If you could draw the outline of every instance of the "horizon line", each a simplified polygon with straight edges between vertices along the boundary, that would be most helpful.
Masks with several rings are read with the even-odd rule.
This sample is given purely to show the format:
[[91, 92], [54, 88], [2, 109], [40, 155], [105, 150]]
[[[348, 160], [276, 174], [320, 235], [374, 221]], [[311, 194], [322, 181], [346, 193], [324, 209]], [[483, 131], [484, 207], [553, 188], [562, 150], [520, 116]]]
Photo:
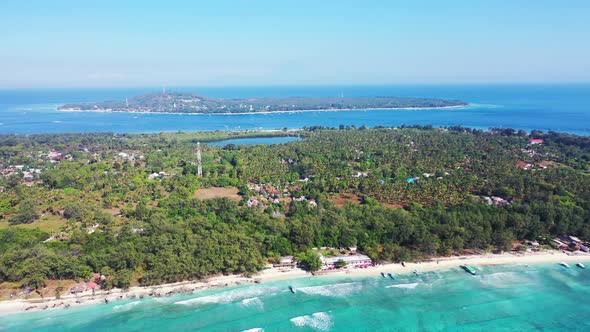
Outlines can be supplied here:
[[86, 86], [82, 85], [60, 86], [15, 86], [11, 87], [7, 86], [0, 86], [0, 90], [40, 90], [63, 89], [156, 89], [161, 90], [162, 86], [166, 86], [166, 90], [174, 89], [197, 88], [273, 88], [306, 87], [374, 87], [397, 86], [466, 86], [470, 85], [479, 86], [495, 86], [502, 85], [506, 86], [513, 85], [590, 85], [590, 81], [584, 82], [573, 82], [450, 82], [430, 83], [426, 82], [422, 83], [349, 83], [341, 84], [337, 83], [329, 84], [257, 84], [247, 85], [237, 84], [219, 85], [215, 84], [211, 85], [143, 85], [106, 85]]

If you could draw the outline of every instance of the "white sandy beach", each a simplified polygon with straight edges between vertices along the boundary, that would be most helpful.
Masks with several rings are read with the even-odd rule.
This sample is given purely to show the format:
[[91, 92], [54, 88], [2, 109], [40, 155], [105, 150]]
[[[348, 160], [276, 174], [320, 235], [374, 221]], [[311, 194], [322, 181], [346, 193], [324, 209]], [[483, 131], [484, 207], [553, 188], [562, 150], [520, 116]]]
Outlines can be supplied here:
[[[132, 287], [128, 290], [115, 289], [108, 291], [97, 290], [93, 296], [90, 290], [77, 295], [67, 294], [58, 299], [51, 297], [43, 299], [22, 299], [0, 301], [0, 316], [12, 314], [20, 312], [55, 309], [63, 309], [76, 306], [105, 303], [105, 299], [110, 302], [119, 300], [166, 296], [182, 293], [189, 293], [206, 289], [294, 279], [312, 276], [311, 274], [299, 269], [286, 269], [270, 268], [262, 271], [251, 278], [240, 276], [224, 276], [214, 277], [201, 281], [190, 281], [147, 287]], [[315, 277], [324, 277], [345, 276], [356, 277], [379, 276], [381, 272], [401, 274], [408, 274], [415, 270], [423, 272], [456, 268], [463, 264], [478, 266], [525, 264], [529, 265], [565, 262], [572, 264], [580, 262], [590, 262], [590, 254], [579, 253], [575, 254], [552, 250], [535, 253], [529, 253], [517, 255], [512, 253], [446, 257], [439, 258], [426, 262], [406, 262], [405, 267], [398, 263], [379, 265], [367, 268], [348, 268], [332, 271], [318, 272]]]
[[314, 112], [329, 112], [352, 111], [385, 111], [408, 110], [427, 110], [450, 109], [456, 109], [465, 108], [471, 106], [469, 103], [465, 105], [439, 106], [427, 107], [401, 107], [379, 108], [355, 108], [321, 109], [307, 109], [297, 110], [275, 111], [243, 112], [221, 112], [217, 113], [215, 112], [205, 113], [191, 112], [193, 113], [185, 112], [160, 112], [138, 111], [115, 111], [111, 109], [95, 109], [91, 110], [69, 109], [70, 108], [60, 109], [56, 108], [57, 111], [66, 112], [82, 112], [105, 113], [122, 113], [145, 114], [162, 114], [185, 115], [241, 115], [272, 114], [291, 113]]

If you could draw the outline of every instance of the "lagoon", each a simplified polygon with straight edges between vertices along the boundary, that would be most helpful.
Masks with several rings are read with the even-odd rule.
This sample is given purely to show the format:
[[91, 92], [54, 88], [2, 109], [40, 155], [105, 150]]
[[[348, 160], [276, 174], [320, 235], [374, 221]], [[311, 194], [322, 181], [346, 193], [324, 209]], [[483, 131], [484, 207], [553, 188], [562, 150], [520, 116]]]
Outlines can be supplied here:
[[291, 136], [283, 137], [271, 137], [255, 137], [243, 138], [229, 139], [217, 141], [205, 142], [203, 143], [209, 145], [222, 147], [231, 144], [238, 146], [245, 145], [255, 145], [266, 144], [266, 145], [286, 143], [296, 141], [302, 139], [299, 137], [289, 137]]

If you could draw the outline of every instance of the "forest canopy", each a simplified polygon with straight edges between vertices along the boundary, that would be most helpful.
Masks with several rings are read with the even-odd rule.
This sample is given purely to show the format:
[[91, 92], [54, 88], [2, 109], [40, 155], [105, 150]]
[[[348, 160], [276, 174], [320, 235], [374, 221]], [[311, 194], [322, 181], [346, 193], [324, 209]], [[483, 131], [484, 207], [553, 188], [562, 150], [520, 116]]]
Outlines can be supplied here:
[[[213, 274], [254, 273], [282, 255], [296, 255], [311, 269], [318, 263], [309, 255], [311, 247], [356, 247], [376, 261], [401, 261], [455, 253], [465, 250], [509, 250], [515, 240], [535, 240], [548, 243], [551, 236], [569, 234], [590, 240], [590, 138], [575, 135], [496, 129], [486, 131], [455, 127], [442, 129], [429, 127], [374, 128], [342, 126], [338, 129], [316, 127], [272, 134], [297, 135], [305, 138], [288, 144], [216, 147], [202, 143], [202, 177], [198, 177], [197, 142], [243, 135], [217, 132], [122, 135], [108, 133], [18, 136], [0, 135], [0, 154], [3, 160], [0, 181], [0, 282], [12, 281], [40, 288], [48, 279], [83, 279], [97, 272], [110, 276], [109, 285], [123, 287], [135, 282], [146, 285], [200, 278]], [[228, 190], [206, 191], [220, 186]]]

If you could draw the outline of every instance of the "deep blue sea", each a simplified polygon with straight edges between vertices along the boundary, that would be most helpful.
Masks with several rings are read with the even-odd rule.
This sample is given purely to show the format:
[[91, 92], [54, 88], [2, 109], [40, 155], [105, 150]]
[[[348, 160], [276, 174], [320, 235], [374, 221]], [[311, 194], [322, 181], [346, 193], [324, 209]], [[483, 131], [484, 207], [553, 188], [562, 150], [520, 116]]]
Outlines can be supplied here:
[[56, 111], [56, 107], [62, 103], [87, 101], [120, 100], [141, 93], [158, 91], [158, 89], [78, 89], [0, 90], [0, 133], [15, 133], [19, 134], [73, 132], [143, 132], [260, 129], [297, 128], [316, 125], [335, 127], [341, 125], [393, 126], [416, 124], [442, 126], [459, 125], [478, 128], [503, 127], [560, 131], [590, 136], [590, 84], [558, 85], [477, 85], [365, 86], [301, 87], [260, 87], [178, 88], [173, 90], [192, 92], [211, 97], [229, 98], [233, 97], [296, 96], [370, 96], [426, 97], [463, 100], [469, 102], [470, 106], [460, 109], [430, 110], [382, 110], [234, 115], [192, 115], [113, 113], [73, 113]]
[[[590, 304], [587, 300], [590, 295], [590, 270], [582, 270], [574, 267], [567, 269], [556, 264], [548, 265], [513, 265], [490, 267], [476, 267], [478, 275], [473, 276], [458, 268], [445, 271], [425, 273], [418, 275], [399, 276], [395, 281], [377, 276], [360, 278], [332, 277], [308, 278], [199, 292], [190, 295], [132, 300], [46, 311], [24, 313], [0, 318], [0, 330], [5, 331], [199, 331], [445, 331], [590, 331]], [[296, 293], [292, 294], [288, 289], [289, 285], [295, 286]]]

